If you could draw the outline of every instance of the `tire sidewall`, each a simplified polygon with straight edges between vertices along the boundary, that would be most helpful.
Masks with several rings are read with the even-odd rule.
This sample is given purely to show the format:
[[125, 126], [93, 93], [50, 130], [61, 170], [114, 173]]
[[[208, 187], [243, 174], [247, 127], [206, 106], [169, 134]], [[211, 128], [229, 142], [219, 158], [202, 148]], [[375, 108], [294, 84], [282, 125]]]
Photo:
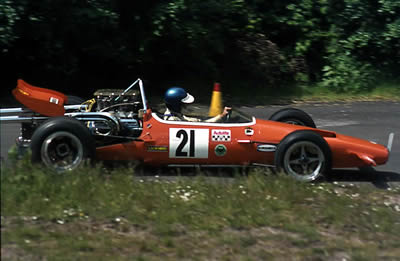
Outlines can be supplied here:
[[78, 105], [83, 103], [84, 101], [85, 103], [85, 99], [84, 99], [80, 97], [71, 95], [67, 95], [67, 103], [66, 101], [65, 105]]
[[[286, 173], [288, 173], [284, 165], [284, 158], [289, 148], [293, 145], [298, 142], [305, 141], [312, 143], [320, 148], [324, 156], [325, 160], [322, 168], [319, 175], [313, 179], [308, 181], [314, 181], [319, 179], [330, 171], [331, 167], [332, 158], [332, 154], [329, 146], [325, 139], [322, 136], [315, 132], [310, 130], [300, 130], [291, 133], [284, 138], [279, 144], [277, 149], [275, 153], [275, 165], [278, 171], [283, 171]], [[292, 176], [297, 179], [296, 176], [290, 175]]]
[[299, 109], [291, 108], [285, 108], [274, 113], [268, 120], [282, 122], [289, 120], [295, 120], [300, 121], [304, 123], [306, 127], [316, 128], [316, 127], [315, 123], [310, 115], [303, 111]]
[[83, 159], [93, 159], [95, 155], [95, 144], [94, 139], [87, 128], [83, 124], [83, 123], [75, 119], [67, 117], [54, 117], [56, 118], [51, 118], [43, 123], [36, 129], [31, 138], [32, 162], [37, 163], [42, 162], [41, 153], [42, 145], [45, 139], [50, 135], [56, 132], [63, 131], [68, 132], [72, 134], [78, 138], [82, 145], [83, 149]]

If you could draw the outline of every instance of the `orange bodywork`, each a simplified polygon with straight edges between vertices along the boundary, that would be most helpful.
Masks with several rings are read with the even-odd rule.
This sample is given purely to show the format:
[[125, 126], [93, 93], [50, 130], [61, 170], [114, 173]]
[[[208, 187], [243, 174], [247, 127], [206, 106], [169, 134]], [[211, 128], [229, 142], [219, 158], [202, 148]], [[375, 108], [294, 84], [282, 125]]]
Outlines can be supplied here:
[[[149, 109], [144, 115], [142, 122], [143, 129], [140, 137], [133, 141], [100, 147], [96, 148], [96, 157], [102, 160], [123, 160], [132, 161], [136, 160], [151, 165], [249, 165], [253, 164], [274, 165], [275, 150], [281, 141], [292, 132], [299, 130], [311, 130], [320, 134], [327, 142], [332, 153], [332, 168], [346, 168], [381, 165], [387, 162], [389, 155], [388, 149], [384, 146], [360, 139], [335, 133], [335, 132], [252, 118], [249, 122], [241, 123], [216, 123], [165, 121]], [[13, 89], [13, 94], [17, 100], [30, 109], [48, 117], [63, 116], [65, 112], [64, 105], [68, 98], [62, 93], [53, 90], [32, 86], [19, 78], [17, 88]]]
[[384, 146], [360, 139], [338, 134], [334, 132], [277, 122], [255, 119], [248, 123], [202, 123], [186, 122], [164, 121], [155, 114], [148, 110], [143, 120], [143, 131], [137, 141], [100, 147], [96, 151], [97, 158], [104, 160], [138, 160], [150, 165], [244, 165], [255, 164], [274, 165], [274, 151], [259, 151], [257, 146], [265, 144], [277, 146], [284, 137], [296, 130], [312, 130], [320, 134], [328, 143], [332, 152], [332, 168], [344, 168], [379, 165], [386, 163], [389, 153]]
[[17, 81], [17, 86], [12, 92], [15, 98], [21, 103], [32, 110], [46, 116], [63, 116], [65, 112], [64, 105], [68, 98], [63, 94], [59, 92], [52, 90], [33, 86], [20, 79]]

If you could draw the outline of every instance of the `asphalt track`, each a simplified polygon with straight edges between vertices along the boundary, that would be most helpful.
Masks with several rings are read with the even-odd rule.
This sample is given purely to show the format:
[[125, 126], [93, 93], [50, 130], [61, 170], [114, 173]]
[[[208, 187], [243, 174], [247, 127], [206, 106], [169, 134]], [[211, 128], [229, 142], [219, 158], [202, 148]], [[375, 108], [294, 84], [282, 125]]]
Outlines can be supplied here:
[[[242, 107], [241, 110], [258, 118], [267, 119], [277, 110], [288, 107], [292, 107], [304, 110], [312, 116], [318, 128], [335, 131], [342, 134], [353, 136], [372, 141], [380, 144], [387, 145], [389, 134], [394, 133], [395, 135], [389, 162], [385, 165], [375, 168], [375, 170], [369, 169], [357, 170], [359, 169], [338, 170], [334, 170], [332, 174], [332, 180], [336, 181], [351, 182], [370, 182], [376, 186], [384, 188], [393, 185], [400, 186], [400, 102], [376, 101], [372, 102], [326, 103], [314, 103], [300, 104], [259, 106], [251, 107]], [[1, 156], [3, 163], [7, 158], [7, 152], [14, 143], [19, 133], [19, 124], [0, 124], [1, 144]]]

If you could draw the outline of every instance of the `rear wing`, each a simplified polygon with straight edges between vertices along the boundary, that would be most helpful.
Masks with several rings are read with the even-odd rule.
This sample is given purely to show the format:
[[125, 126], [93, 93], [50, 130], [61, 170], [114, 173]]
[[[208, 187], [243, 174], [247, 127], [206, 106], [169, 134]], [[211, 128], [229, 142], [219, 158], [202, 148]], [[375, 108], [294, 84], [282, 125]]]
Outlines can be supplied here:
[[64, 104], [67, 100], [67, 96], [59, 92], [53, 90], [37, 87], [29, 84], [21, 79], [17, 80], [17, 86], [12, 92], [15, 98], [21, 103], [33, 111], [49, 117], [59, 116], [63, 116], [65, 112]]

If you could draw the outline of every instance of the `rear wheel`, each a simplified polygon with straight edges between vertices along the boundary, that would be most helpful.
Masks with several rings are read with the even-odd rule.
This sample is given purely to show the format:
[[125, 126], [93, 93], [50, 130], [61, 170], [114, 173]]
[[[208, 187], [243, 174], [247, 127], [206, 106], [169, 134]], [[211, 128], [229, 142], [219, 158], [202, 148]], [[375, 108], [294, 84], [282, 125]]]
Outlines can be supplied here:
[[65, 105], [79, 105], [83, 103], [84, 101], [85, 103], [85, 99], [84, 99], [80, 97], [71, 95], [67, 95], [67, 103], [66, 101]]
[[287, 174], [293, 177], [297, 180], [310, 182], [319, 179], [331, 169], [331, 152], [329, 146], [322, 136], [312, 131], [304, 130], [300, 131], [295, 131], [284, 138], [278, 146], [277, 150], [275, 153], [275, 164], [278, 170], [282, 170]]
[[317, 128], [311, 116], [305, 112], [301, 110], [293, 108], [286, 108], [276, 112], [271, 116], [269, 120], [274, 121], [297, 125], [305, 126], [313, 128]]
[[37, 163], [40, 162], [58, 172], [63, 172], [74, 169], [81, 165], [86, 159], [90, 159], [94, 157], [95, 149], [94, 139], [87, 128], [82, 123], [75, 119], [63, 117], [59, 117], [57, 118], [52, 118], [45, 122], [36, 129], [31, 139], [32, 161]]

